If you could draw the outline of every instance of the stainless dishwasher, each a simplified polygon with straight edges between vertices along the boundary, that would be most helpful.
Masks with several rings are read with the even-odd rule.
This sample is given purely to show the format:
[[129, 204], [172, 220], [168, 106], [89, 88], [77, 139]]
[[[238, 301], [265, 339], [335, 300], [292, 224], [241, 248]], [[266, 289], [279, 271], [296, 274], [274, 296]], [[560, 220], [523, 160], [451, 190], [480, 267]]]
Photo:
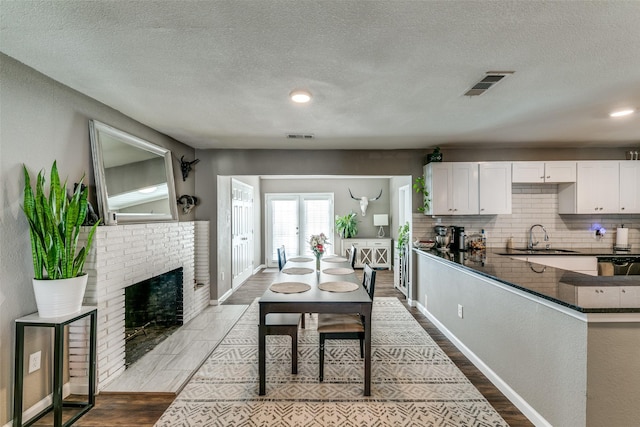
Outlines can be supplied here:
[[601, 276], [636, 275], [640, 275], [640, 256], [612, 256], [610, 257], [598, 257], [598, 275]]

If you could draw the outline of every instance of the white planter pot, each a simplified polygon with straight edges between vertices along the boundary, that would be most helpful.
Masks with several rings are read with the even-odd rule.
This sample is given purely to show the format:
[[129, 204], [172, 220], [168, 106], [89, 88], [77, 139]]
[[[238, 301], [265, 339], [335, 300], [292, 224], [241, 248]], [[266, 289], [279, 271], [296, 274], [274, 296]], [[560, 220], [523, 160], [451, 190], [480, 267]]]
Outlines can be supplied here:
[[45, 318], [57, 317], [69, 315], [79, 312], [81, 309], [88, 278], [87, 274], [73, 278], [52, 280], [43, 280], [33, 279], [33, 285], [39, 316]]

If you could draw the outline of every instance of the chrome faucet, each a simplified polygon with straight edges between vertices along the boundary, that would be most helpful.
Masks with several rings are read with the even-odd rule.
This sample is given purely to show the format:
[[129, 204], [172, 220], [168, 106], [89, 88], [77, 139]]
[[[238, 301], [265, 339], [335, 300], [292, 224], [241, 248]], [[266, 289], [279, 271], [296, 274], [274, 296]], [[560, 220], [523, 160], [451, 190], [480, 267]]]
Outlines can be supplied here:
[[[539, 241], [533, 242], [533, 230], [535, 227], [539, 227], [543, 230], [544, 234], [544, 241], [547, 242], [549, 241], [549, 237], [547, 232], [545, 228], [540, 224], [535, 224], [530, 227], [529, 234], [529, 238], [528, 249], [533, 249], [533, 247], [539, 244]], [[547, 249], [549, 248], [549, 244], [547, 244]]]

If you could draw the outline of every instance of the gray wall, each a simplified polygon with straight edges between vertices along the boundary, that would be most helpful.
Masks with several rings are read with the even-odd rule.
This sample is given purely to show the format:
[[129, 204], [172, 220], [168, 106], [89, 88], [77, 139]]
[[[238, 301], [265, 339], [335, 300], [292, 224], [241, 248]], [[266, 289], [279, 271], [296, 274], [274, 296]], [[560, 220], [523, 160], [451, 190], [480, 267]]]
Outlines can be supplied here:
[[[197, 166], [196, 194], [203, 200], [196, 210], [196, 217], [200, 220], [210, 220], [214, 225], [218, 216], [218, 206], [225, 206], [227, 195], [219, 193], [221, 185], [218, 181], [218, 176], [298, 175], [305, 176], [313, 175], [370, 176], [417, 176], [422, 174], [422, 162], [425, 150], [386, 150], [375, 151], [351, 150], [197, 150], [196, 157], [202, 160]], [[221, 278], [218, 262], [218, 247], [221, 252], [227, 250], [224, 246], [212, 247], [211, 258], [212, 298], [218, 298], [230, 288], [230, 281], [226, 282], [229, 274], [225, 274], [225, 283], [216, 284]], [[211, 229], [211, 241], [220, 243], [225, 241], [225, 236], [218, 236], [217, 226]], [[218, 218], [216, 222], [225, 228], [225, 220]], [[385, 209], [389, 206], [388, 193]], [[370, 204], [370, 209], [374, 209], [375, 202]], [[226, 258], [221, 266], [228, 265]], [[353, 188], [354, 196], [363, 194], [355, 194], [357, 190]], [[372, 191], [363, 187], [362, 191]], [[360, 209], [354, 200], [355, 208]], [[390, 191], [383, 191], [383, 196]]]
[[[21, 166], [23, 162], [33, 174], [44, 168], [49, 172], [52, 162], [57, 159], [61, 178], [67, 177], [71, 183], [86, 173], [85, 182], [95, 194], [89, 135], [88, 119], [95, 119], [172, 150], [175, 157], [192, 159], [195, 153], [193, 149], [167, 137], [86, 96], [56, 82], [5, 55], [0, 54], [0, 124], [0, 377], [0, 426], [12, 419], [14, 344], [14, 320], [37, 310], [31, 283], [33, 272], [27, 223], [21, 210], [23, 185]], [[45, 368], [26, 376], [29, 386], [25, 404], [33, 404], [50, 392], [43, 375]], [[178, 194], [194, 194], [194, 180], [182, 182], [178, 162], [174, 162], [174, 169]], [[48, 337], [41, 334], [33, 334], [27, 340], [26, 355], [48, 346]], [[43, 367], [47, 364], [47, 351], [43, 351]], [[180, 218], [188, 221], [196, 216]]]
[[[585, 322], [506, 290], [479, 276], [463, 272], [444, 261], [436, 260], [425, 255], [417, 255], [417, 300], [470, 350], [475, 354], [553, 426], [575, 427], [586, 426], [587, 357], [587, 326]], [[458, 303], [463, 305], [463, 319], [457, 316]], [[626, 425], [614, 423], [604, 423], [603, 425]]]

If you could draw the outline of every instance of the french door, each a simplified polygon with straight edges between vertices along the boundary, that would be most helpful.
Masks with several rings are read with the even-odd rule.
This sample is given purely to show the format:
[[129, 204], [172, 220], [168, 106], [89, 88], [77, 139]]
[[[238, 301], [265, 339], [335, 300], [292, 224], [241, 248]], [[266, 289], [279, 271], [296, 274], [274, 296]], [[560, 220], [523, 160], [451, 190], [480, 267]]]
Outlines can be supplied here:
[[288, 259], [296, 255], [312, 255], [308, 242], [310, 235], [324, 233], [329, 239], [332, 244], [328, 246], [327, 253], [332, 254], [336, 250], [333, 246], [334, 214], [333, 193], [286, 194], [266, 194], [266, 262], [269, 267], [277, 266], [277, 248], [284, 245]]

